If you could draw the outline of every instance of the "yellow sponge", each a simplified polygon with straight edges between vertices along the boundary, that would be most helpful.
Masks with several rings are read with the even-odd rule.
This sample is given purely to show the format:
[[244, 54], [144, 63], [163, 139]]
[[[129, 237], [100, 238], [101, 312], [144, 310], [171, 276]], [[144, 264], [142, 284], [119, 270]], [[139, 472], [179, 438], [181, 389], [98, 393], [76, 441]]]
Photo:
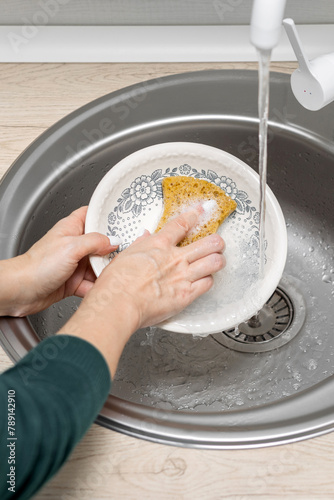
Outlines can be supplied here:
[[172, 218], [180, 214], [193, 206], [206, 201], [211, 203], [206, 204], [207, 209], [205, 210], [198, 223], [179, 244], [179, 246], [185, 246], [199, 239], [216, 232], [219, 226], [235, 209], [237, 205], [235, 201], [225, 194], [223, 190], [214, 184], [208, 181], [185, 176], [166, 177], [162, 182], [164, 204], [164, 209], [163, 214], [158, 224], [156, 231], [157, 232]]

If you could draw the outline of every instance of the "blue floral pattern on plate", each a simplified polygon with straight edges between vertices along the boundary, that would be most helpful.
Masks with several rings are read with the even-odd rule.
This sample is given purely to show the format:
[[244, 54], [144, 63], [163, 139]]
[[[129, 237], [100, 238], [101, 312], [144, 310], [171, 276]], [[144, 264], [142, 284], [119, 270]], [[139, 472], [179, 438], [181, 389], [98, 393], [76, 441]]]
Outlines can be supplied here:
[[118, 250], [110, 255], [110, 259], [116, 254], [128, 247], [135, 238], [145, 213], [152, 210], [160, 210], [163, 196], [162, 187], [162, 180], [166, 177], [183, 175], [207, 180], [221, 188], [229, 196], [236, 201], [237, 205], [236, 209], [230, 218], [243, 223], [242, 227], [250, 232], [250, 236], [249, 241], [253, 248], [259, 249], [259, 214], [248, 195], [245, 191], [239, 190], [235, 182], [230, 177], [220, 176], [212, 170], [198, 170], [192, 167], [188, 164], [184, 164], [174, 168], [160, 169], [154, 170], [151, 175], [142, 175], [135, 178], [126, 189], [123, 190], [120, 196], [117, 200], [117, 204], [108, 215], [108, 228], [107, 235], [120, 238], [123, 241]]

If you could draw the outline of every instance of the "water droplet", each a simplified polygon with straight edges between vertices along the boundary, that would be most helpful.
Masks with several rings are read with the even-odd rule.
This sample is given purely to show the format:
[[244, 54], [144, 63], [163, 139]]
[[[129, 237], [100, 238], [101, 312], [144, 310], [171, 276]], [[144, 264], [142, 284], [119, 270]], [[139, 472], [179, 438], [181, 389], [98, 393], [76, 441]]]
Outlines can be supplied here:
[[308, 363], [307, 369], [308, 368], [310, 370], [314, 370], [316, 369], [318, 365], [317, 366], [317, 361], [313, 359], [310, 359]]
[[309, 247], [309, 252], [313, 252], [314, 251], [314, 247], [312, 246]]
[[332, 281], [331, 276], [326, 274], [322, 276], [322, 281], [326, 283], [331, 283]]

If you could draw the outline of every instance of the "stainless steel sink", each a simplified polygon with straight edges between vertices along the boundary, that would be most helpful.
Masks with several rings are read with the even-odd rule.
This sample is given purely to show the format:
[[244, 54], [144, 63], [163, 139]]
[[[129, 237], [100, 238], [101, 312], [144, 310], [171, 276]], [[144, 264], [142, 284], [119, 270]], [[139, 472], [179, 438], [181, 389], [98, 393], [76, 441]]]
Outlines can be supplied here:
[[[270, 304], [288, 315], [287, 323], [275, 334], [235, 336], [231, 331], [204, 338], [166, 332], [154, 328], [136, 332], [124, 350], [110, 396], [97, 420], [100, 424], [127, 434], [169, 444], [209, 448], [240, 448], [266, 446], [290, 442], [326, 433], [334, 430], [334, 196], [334, 106], [330, 105], [318, 112], [305, 111], [295, 100], [290, 89], [289, 76], [273, 72], [271, 76], [269, 143], [268, 150], [268, 183], [278, 198], [286, 218], [289, 245], [287, 262], [282, 281]], [[100, 179], [120, 159], [138, 149], [155, 143], [171, 141], [190, 141], [208, 144], [226, 150], [258, 169], [257, 73], [245, 71], [206, 71], [173, 76], [143, 83], [100, 98], [63, 119], [38, 138], [17, 160], [0, 185], [0, 235], [0, 257], [5, 258], [23, 252], [58, 220], [89, 200]], [[0, 320], [1, 342], [12, 359], [16, 360], [41, 339], [56, 332], [79, 305], [79, 300], [71, 298], [27, 319], [4, 318]]]

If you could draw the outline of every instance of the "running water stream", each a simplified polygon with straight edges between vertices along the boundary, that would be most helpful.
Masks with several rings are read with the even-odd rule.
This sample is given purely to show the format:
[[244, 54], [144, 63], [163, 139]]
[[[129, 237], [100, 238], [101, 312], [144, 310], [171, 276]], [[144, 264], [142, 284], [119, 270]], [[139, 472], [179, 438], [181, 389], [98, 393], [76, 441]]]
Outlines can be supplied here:
[[258, 101], [259, 123], [259, 164], [260, 186], [260, 200], [259, 245], [259, 275], [260, 279], [264, 279], [265, 255], [265, 226], [266, 204], [266, 191], [267, 169], [267, 138], [268, 120], [269, 98], [269, 84], [270, 62], [271, 51], [258, 50], [259, 66], [259, 84]]
[[[269, 99], [269, 86], [270, 66], [271, 50], [261, 50], [257, 49], [259, 63], [258, 76], [259, 80], [258, 89], [258, 103], [259, 125], [259, 165], [260, 187], [259, 225], [259, 280], [264, 279], [265, 271], [265, 226], [266, 204], [267, 161], [267, 139], [268, 121]], [[255, 327], [261, 325], [259, 312], [249, 319], [248, 325]]]

